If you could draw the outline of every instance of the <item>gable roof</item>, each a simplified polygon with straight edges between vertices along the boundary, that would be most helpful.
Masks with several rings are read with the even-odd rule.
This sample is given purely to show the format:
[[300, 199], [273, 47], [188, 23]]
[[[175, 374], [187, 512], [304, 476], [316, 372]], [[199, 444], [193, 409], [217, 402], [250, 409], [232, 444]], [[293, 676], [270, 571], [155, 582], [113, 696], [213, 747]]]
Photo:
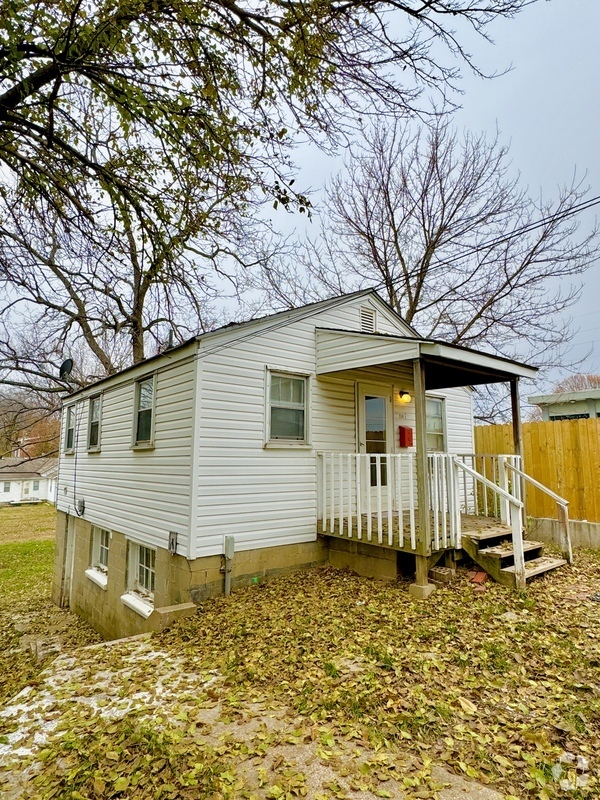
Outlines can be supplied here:
[[4, 457], [0, 459], [0, 480], [24, 480], [35, 478], [44, 477], [58, 470], [58, 459], [54, 457], [42, 457], [31, 459], [24, 457]]
[[315, 302], [308, 304], [240, 322], [232, 322], [211, 331], [199, 334], [169, 349], [129, 366], [118, 372], [100, 379], [67, 395], [68, 400], [99, 385], [111, 380], [128, 372], [154, 362], [186, 347], [195, 342], [203, 344], [214, 338], [224, 336], [234, 341], [245, 338], [280, 325], [287, 325], [320, 312], [329, 308], [344, 304], [361, 297], [372, 298], [381, 305], [384, 310], [405, 328], [408, 334], [418, 337], [418, 333], [395, 312], [381, 297], [374, 288], [369, 288]]

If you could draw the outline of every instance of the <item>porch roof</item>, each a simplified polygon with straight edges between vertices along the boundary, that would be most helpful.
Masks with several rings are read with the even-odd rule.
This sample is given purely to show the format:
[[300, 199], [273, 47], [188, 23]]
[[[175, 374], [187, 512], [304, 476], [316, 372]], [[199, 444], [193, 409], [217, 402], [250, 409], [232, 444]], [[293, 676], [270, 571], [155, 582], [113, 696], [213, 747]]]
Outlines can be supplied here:
[[336, 329], [317, 328], [316, 335], [317, 374], [325, 374], [418, 359], [425, 365], [425, 388], [433, 390], [452, 387], [504, 382], [521, 377], [534, 378], [538, 369], [513, 360], [436, 340], [406, 337], [384, 334], [347, 331]]

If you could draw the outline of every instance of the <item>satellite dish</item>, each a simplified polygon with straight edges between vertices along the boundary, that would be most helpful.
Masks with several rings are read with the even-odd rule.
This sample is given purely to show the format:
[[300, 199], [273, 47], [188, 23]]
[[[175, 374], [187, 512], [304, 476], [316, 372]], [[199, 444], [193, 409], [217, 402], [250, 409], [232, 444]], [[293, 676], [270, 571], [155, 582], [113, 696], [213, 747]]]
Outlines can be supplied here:
[[59, 377], [62, 379], [67, 377], [71, 372], [73, 367], [73, 363], [72, 359], [68, 358], [62, 364], [59, 371]]

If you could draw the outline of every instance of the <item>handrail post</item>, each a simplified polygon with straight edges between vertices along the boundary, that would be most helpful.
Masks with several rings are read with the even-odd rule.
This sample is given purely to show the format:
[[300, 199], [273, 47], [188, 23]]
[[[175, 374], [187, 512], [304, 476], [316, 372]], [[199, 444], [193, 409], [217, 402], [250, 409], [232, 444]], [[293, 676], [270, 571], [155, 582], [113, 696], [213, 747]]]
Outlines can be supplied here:
[[521, 521], [521, 508], [511, 503], [510, 506], [510, 515], [515, 573], [515, 583], [517, 589], [526, 589], [525, 565], [523, 541]]
[[454, 497], [453, 506], [455, 517], [455, 541], [454, 546], [456, 550], [461, 549], [462, 545], [461, 538], [461, 509], [460, 490], [459, 469], [457, 464], [460, 463], [458, 458], [454, 456], [450, 458], [451, 470], [451, 482], [452, 492]]
[[569, 565], [573, 563], [573, 558], [570, 535], [569, 528], [568, 508], [567, 505], [561, 503], [557, 503], [558, 518], [559, 522], [562, 555]]
[[[509, 486], [508, 475], [506, 467], [506, 456], [502, 455], [498, 455], [498, 462], [499, 484], [501, 489], [508, 493], [509, 493]], [[508, 501], [501, 497], [500, 500], [500, 515], [501, 521], [505, 524], [509, 524], [509, 505]]]

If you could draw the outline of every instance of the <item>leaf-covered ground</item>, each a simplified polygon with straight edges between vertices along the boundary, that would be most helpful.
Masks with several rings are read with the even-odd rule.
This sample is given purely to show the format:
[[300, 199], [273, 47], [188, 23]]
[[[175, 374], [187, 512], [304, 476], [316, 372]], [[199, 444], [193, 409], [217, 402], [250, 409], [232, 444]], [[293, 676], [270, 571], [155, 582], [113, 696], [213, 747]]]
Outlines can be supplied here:
[[[59, 660], [0, 714], [1, 787], [7, 798], [190, 798], [286, 800], [303, 796], [314, 800], [476, 796], [473, 787], [484, 785], [508, 798], [590, 798], [600, 796], [600, 602], [600, 554], [578, 553], [575, 564], [533, 582], [525, 595], [491, 583], [478, 593], [462, 574], [453, 586], [437, 590], [427, 601], [412, 601], [404, 584], [388, 585], [330, 569], [308, 571], [205, 603], [198, 614], [161, 635], [85, 650]], [[445, 795], [453, 773], [470, 781]]]
[[44, 666], [44, 658], [38, 659], [38, 654], [43, 654], [45, 643], [68, 649], [99, 640], [97, 634], [73, 615], [52, 605], [50, 597], [54, 551], [56, 512], [52, 506], [45, 504], [0, 508], [0, 703], [14, 695], [30, 682], [34, 681]]

